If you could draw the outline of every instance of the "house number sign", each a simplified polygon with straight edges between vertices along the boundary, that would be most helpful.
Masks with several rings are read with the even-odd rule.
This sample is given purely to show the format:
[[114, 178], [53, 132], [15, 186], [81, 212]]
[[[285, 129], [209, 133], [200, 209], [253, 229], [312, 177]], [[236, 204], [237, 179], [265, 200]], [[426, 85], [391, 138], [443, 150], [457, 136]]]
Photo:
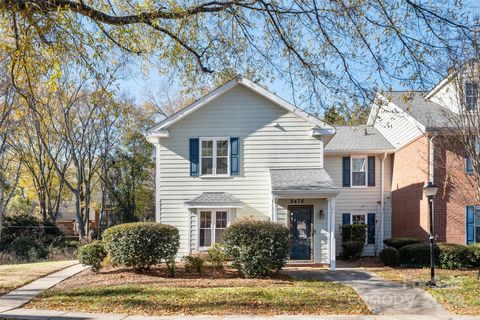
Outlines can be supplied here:
[[293, 204], [302, 204], [304, 203], [304, 199], [290, 199], [290, 203]]

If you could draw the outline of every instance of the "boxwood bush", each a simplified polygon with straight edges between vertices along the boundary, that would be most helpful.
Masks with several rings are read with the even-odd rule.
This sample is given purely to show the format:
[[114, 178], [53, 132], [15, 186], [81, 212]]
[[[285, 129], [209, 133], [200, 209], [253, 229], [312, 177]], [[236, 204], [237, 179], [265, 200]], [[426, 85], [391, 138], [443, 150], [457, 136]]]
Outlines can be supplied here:
[[78, 254], [78, 261], [84, 265], [91, 266], [92, 271], [96, 273], [101, 269], [103, 261], [107, 255], [107, 253], [102, 242], [97, 241], [89, 244], [86, 244], [79, 249]]
[[342, 242], [355, 241], [365, 243], [366, 239], [366, 231], [367, 225], [365, 224], [346, 224], [341, 226], [341, 230]]
[[152, 265], [160, 263], [163, 261], [172, 261], [175, 257], [178, 251], [179, 245], [179, 234], [178, 229], [172, 226], [150, 222], [138, 222], [117, 225], [106, 230], [103, 234], [103, 240], [105, 244], [105, 248], [112, 263], [138, 269], [149, 269]]
[[381, 251], [380, 252], [379, 256], [381, 260], [384, 264], [386, 266], [398, 266], [400, 261], [400, 258], [399, 251], [393, 247], [388, 247], [386, 248], [385, 248]]
[[418, 244], [423, 242], [419, 240], [414, 238], [389, 238], [391, 239], [386, 239], [383, 241], [385, 245], [389, 246], [387, 247], [392, 247], [398, 250], [400, 250], [402, 247], [413, 244]]
[[360, 258], [363, 251], [364, 246], [364, 242], [356, 241], [345, 241], [347, 242], [342, 242], [342, 255], [345, 259], [350, 260], [356, 260]]
[[[400, 263], [403, 265], [415, 267], [424, 267], [430, 265], [430, 248], [429, 244], [423, 243], [418, 244], [413, 244], [402, 247], [399, 251], [400, 257]], [[435, 245], [434, 250], [435, 263], [438, 264], [440, 250], [438, 246], [439, 245]]]
[[265, 221], [255, 221], [250, 220], [235, 222], [225, 230], [223, 235], [226, 253], [233, 258], [235, 266], [248, 278], [263, 277], [267, 277], [273, 272], [278, 271], [285, 266], [287, 260], [289, 255], [289, 229], [282, 225]]
[[438, 245], [440, 250], [439, 259], [440, 267], [445, 269], [466, 268], [472, 268], [477, 266], [477, 259], [473, 251], [469, 246], [457, 244], [447, 243], [441, 243]]

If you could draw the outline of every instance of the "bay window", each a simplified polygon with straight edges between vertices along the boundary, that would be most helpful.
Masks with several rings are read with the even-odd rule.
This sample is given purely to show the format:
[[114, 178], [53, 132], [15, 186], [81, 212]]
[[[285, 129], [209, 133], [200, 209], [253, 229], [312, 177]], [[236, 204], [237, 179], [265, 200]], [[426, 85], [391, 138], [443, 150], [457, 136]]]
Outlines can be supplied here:
[[199, 214], [200, 223], [199, 224], [199, 247], [204, 248], [211, 247], [214, 243], [218, 243], [222, 241], [221, 237], [223, 233], [227, 227], [228, 221], [228, 211], [225, 209], [217, 209], [215, 210], [201, 210]]

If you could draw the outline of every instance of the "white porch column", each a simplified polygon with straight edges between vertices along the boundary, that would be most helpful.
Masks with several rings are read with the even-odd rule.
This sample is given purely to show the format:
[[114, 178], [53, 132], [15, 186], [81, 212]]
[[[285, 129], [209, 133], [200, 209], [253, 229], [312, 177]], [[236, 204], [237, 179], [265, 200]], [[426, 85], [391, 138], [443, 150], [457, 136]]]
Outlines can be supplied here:
[[278, 219], [277, 214], [278, 201], [278, 197], [272, 194], [272, 218], [271, 216], [272, 222], [277, 222]]
[[156, 161], [155, 182], [155, 220], [157, 223], [161, 223], [161, 202], [160, 181], [160, 144], [158, 140], [155, 144], [156, 150]]
[[329, 258], [330, 270], [335, 271], [336, 267], [336, 249], [335, 226], [335, 213], [336, 199], [337, 198], [333, 197], [328, 199], [328, 220], [329, 242]]

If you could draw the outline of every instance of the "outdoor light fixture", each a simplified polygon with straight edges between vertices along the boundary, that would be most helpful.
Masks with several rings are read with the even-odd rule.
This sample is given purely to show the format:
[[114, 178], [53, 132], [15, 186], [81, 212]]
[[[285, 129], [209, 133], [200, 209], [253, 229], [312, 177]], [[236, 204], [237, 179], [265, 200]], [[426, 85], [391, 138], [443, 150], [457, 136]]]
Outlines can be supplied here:
[[436, 287], [435, 272], [434, 248], [434, 230], [433, 221], [434, 223], [433, 214], [433, 201], [438, 191], [438, 186], [434, 185], [433, 182], [429, 182], [423, 189], [425, 195], [428, 199], [429, 207], [429, 217], [430, 233], [429, 237], [430, 247], [430, 257], [431, 279], [429, 283], [428, 283], [430, 287]]
[[319, 211], [319, 217], [320, 219], [324, 219], [324, 215], [325, 217], [324, 212], [322, 209]]

